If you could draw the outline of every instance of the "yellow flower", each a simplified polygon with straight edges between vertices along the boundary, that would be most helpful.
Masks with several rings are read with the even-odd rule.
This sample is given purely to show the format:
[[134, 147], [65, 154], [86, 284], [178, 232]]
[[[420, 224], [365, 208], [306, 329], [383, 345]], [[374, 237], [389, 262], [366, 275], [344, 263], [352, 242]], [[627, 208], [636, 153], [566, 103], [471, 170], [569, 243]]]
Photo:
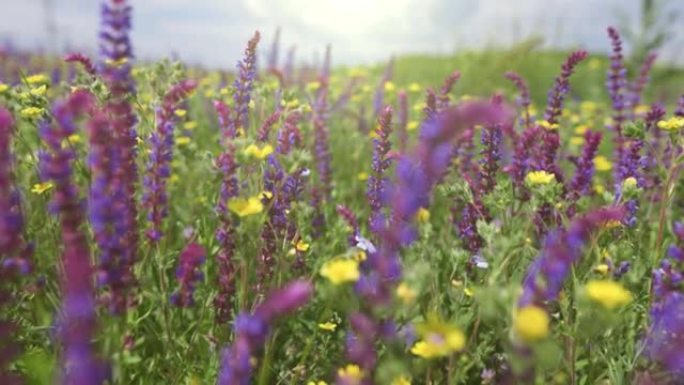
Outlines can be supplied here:
[[324, 381], [310, 381], [306, 384], [309, 385], [329, 385]]
[[71, 144], [75, 144], [80, 143], [82, 138], [81, 137], [79, 134], [73, 134], [69, 136], [66, 138], [67, 142]]
[[176, 138], [175, 143], [179, 146], [184, 146], [189, 144], [190, 142], [191, 144], [191, 138], [186, 136], [183, 136]]
[[295, 249], [300, 252], [305, 252], [309, 250], [310, 246], [310, 244], [303, 241], [304, 240], [299, 240], [295, 245]]
[[592, 300], [599, 303], [607, 309], [612, 309], [622, 305], [628, 304], [632, 299], [632, 294], [620, 284], [614, 281], [608, 280], [593, 280], [588, 282], [585, 288], [587, 296]]
[[603, 194], [605, 192], [605, 188], [604, 186], [597, 183], [593, 186], [595, 192], [598, 194]]
[[187, 130], [193, 130], [197, 127], [198, 123], [195, 121], [189, 121], [184, 123], [183, 128]]
[[34, 118], [44, 114], [45, 110], [43, 108], [33, 107], [26, 107], [20, 111], [20, 116], [26, 118]]
[[50, 190], [55, 186], [52, 182], [44, 182], [42, 183], [38, 183], [33, 185], [31, 191], [32, 192], [36, 194], [40, 195]]
[[583, 142], [585, 141], [583, 137], [577, 136], [573, 136], [570, 140], [570, 144], [574, 146], [580, 146], [585, 143]]
[[360, 249], [356, 249], [354, 253], [351, 256], [352, 259], [360, 263], [366, 260], [367, 256], [364, 250]]
[[684, 127], [684, 117], [673, 117], [671, 118], [666, 120], [662, 120], [657, 123], [658, 128], [668, 131], [677, 131], [683, 127]]
[[409, 377], [404, 376], [400, 376], [393, 379], [390, 385], [411, 385], [411, 381]]
[[384, 83], [384, 90], [387, 92], [393, 92], [396, 88], [395, 84], [393, 82], [389, 81], [388, 81]]
[[601, 155], [599, 155], [594, 158], [593, 162], [595, 167], [597, 171], [610, 171], [612, 168], [612, 163], [605, 157]]
[[329, 280], [332, 284], [337, 285], [348, 282], [354, 282], [358, 280], [360, 276], [359, 267], [359, 262], [353, 259], [338, 258], [325, 263], [321, 268], [320, 275]]
[[187, 112], [185, 109], [176, 109], [175, 111], [174, 109], [174, 114], [178, 117], [182, 117], [186, 116]]
[[234, 198], [229, 201], [228, 206], [229, 210], [241, 217], [257, 214], [263, 211], [263, 205], [259, 197], [251, 197], [247, 198]]
[[324, 323], [320, 323], [318, 324], [318, 328], [323, 330], [330, 331], [335, 331], [337, 326], [337, 324], [330, 322], [326, 322]]
[[547, 337], [549, 333], [549, 317], [545, 310], [533, 305], [530, 305], [518, 310], [513, 319], [515, 334], [524, 341], [531, 342], [541, 340]]
[[0, 82], [0, 94], [3, 93], [9, 89], [10, 87], [6, 84]]
[[575, 128], [574, 133], [577, 135], [584, 135], [589, 128], [589, 126], [585, 125], [580, 125]]
[[556, 123], [551, 123], [545, 120], [540, 120], [542, 121], [539, 121], [538, 125], [547, 130], [555, 130], [559, 128], [559, 125]]
[[219, 89], [219, 93], [221, 96], [225, 96], [229, 94], [230, 93], [228, 88], [226, 87]]
[[542, 185], [551, 183], [555, 178], [554, 174], [541, 170], [539, 171], [532, 171], [527, 174], [525, 180], [528, 185]]
[[420, 357], [428, 359], [447, 356], [455, 352], [461, 351], [465, 346], [466, 341], [465, 336], [460, 329], [452, 325], [445, 323], [439, 319], [433, 318], [424, 325], [420, 326], [419, 329], [422, 339], [415, 344], [411, 349], [411, 353]]
[[419, 112], [423, 111], [426, 106], [427, 106], [425, 102], [418, 102], [413, 106], [413, 110]]
[[598, 105], [596, 102], [590, 101], [584, 101], [580, 103], [580, 108], [582, 112], [586, 113], [590, 113], [595, 111], [598, 109]]
[[360, 181], [364, 181], [368, 180], [369, 176], [368, 173], [365, 172], [361, 172], [357, 174], [357, 179]]
[[425, 223], [429, 221], [430, 217], [430, 212], [426, 208], [420, 207], [415, 215], [416, 218], [418, 222]]
[[408, 90], [411, 92], [420, 92], [421, 90], [421, 88], [419, 84], [414, 82], [408, 86]]
[[352, 385], [356, 385], [360, 384], [364, 377], [364, 372], [356, 365], [350, 364], [343, 368], [338, 369], [338, 377], [343, 380], [345, 384]]
[[172, 174], [169, 178], [169, 182], [170, 184], [174, 184], [178, 182], [180, 179], [180, 177], [176, 174]]
[[403, 282], [398, 285], [396, 292], [397, 296], [406, 304], [413, 302], [417, 296], [416, 292], [404, 282]]
[[409, 121], [407, 125], [407, 130], [410, 131], [416, 130], [419, 126], [419, 122], [417, 121]]
[[623, 181], [622, 186], [623, 190], [629, 189], [633, 189], [637, 187], [637, 182], [636, 178], [632, 177], [628, 177]]
[[43, 85], [41, 86], [30, 90], [30, 94], [34, 96], [40, 97], [45, 95], [47, 92], [47, 85]]
[[45, 74], [37, 74], [26, 77], [25, 81], [29, 84], [37, 84], [48, 83], [49, 79], [48, 78]]
[[602, 227], [605, 229], [609, 229], [618, 227], [622, 225], [621, 221], [617, 220], [609, 220], [602, 223]]
[[216, 94], [214, 90], [210, 89], [209, 89], [204, 92], [204, 96], [207, 98], [211, 98], [215, 97]]
[[321, 83], [317, 81], [314, 81], [307, 84], [307, 90], [312, 91], [318, 90], [321, 86]]
[[250, 144], [244, 151], [245, 155], [256, 158], [262, 160], [272, 153], [273, 153], [273, 148], [269, 143], [260, 148], [255, 144]]
[[108, 65], [117, 67], [122, 66], [128, 63], [128, 58], [124, 57], [117, 60], [108, 59], [104, 62]]
[[594, 268], [594, 271], [600, 274], [605, 275], [607, 274], [609, 270], [609, 266], [607, 264], [603, 263], [598, 265]]
[[464, 290], [464, 294], [469, 297], [472, 297], [474, 294], [473, 290], [467, 287], [465, 287]]

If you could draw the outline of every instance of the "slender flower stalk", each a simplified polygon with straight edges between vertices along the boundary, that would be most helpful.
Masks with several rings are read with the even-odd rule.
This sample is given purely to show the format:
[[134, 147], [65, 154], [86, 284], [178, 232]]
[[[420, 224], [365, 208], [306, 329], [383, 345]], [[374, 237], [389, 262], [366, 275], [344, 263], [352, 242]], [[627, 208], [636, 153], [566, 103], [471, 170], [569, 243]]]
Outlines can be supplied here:
[[450, 103], [450, 94], [456, 82], [460, 79], [461, 75], [460, 71], [456, 70], [447, 77], [444, 81], [440, 89], [439, 94], [437, 98], [437, 110], [442, 111], [449, 107]]
[[81, 65], [86, 72], [92, 76], [96, 76], [96, 69], [92, 62], [90, 58], [80, 53], [71, 53], [64, 56], [64, 61], [71, 63], [73, 62], [81, 64]]
[[276, 110], [263, 122], [257, 134], [257, 141], [264, 143], [268, 142], [269, 137], [272, 129], [275, 124], [279, 121], [281, 115], [280, 111]]
[[538, 138], [543, 133], [540, 127], [533, 125], [523, 131], [517, 143], [515, 143], [515, 148], [511, 164], [505, 169], [511, 176], [515, 185], [519, 189], [524, 188], [524, 183], [525, 177], [529, 171], [533, 169], [534, 165], [534, 160], [538, 158]]
[[484, 195], [490, 193], [496, 185], [496, 176], [499, 169], [502, 155], [502, 150], [503, 138], [501, 126], [484, 126], [481, 131], [481, 141], [482, 147], [478, 179], [479, 195]]
[[[664, 108], [658, 104], [653, 104], [645, 117], [645, 131], [651, 134], [651, 141], [646, 147], [646, 156], [642, 159], [643, 163], [643, 184], [646, 189], [652, 189], [660, 184], [661, 180], [658, 169], [662, 161], [662, 157], [661, 148], [663, 147], [661, 130], [657, 127], [657, 123], [664, 118], [666, 112]], [[654, 194], [654, 198], [657, 197], [658, 194]]]
[[373, 117], [379, 117], [382, 112], [383, 106], [387, 105], [384, 100], [385, 98], [385, 85], [392, 80], [394, 71], [394, 58], [391, 58], [387, 64], [384, 71], [380, 81], [376, 87], [374, 94], [373, 103], [374, 113]]
[[252, 371], [252, 358], [265, 343], [267, 338], [271, 331], [273, 323], [279, 318], [300, 308], [308, 302], [313, 290], [312, 285], [306, 281], [293, 281], [282, 288], [270, 294], [265, 301], [256, 307], [253, 313], [241, 313], [237, 318], [234, 325], [235, 338], [231, 346], [224, 348], [221, 353], [221, 360], [217, 383], [219, 385], [249, 385]]
[[287, 117], [282, 127], [278, 132], [277, 145], [276, 152], [283, 155], [287, 155], [295, 148], [301, 147], [302, 143], [302, 135], [300, 129], [298, 128], [298, 124], [301, 119], [301, 114], [298, 112], [292, 112]]
[[76, 154], [71, 147], [61, 145], [65, 140], [76, 132], [76, 119], [91, 109], [93, 98], [89, 93], [82, 91], [73, 94], [65, 101], [58, 102], [53, 109], [54, 124], [43, 122], [40, 129], [41, 137], [48, 150], [40, 154], [40, 167], [42, 178], [53, 183], [54, 187], [50, 209], [54, 214], [59, 215], [63, 246], [61, 275], [63, 304], [60, 321], [59, 333], [63, 347], [62, 360], [62, 385], [103, 384], [106, 377], [105, 367], [95, 356], [95, 349], [92, 343], [96, 327], [94, 292], [92, 284], [92, 268], [90, 264], [90, 253], [83, 226], [85, 221], [83, 207], [77, 187], [73, 181], [73, 164]]
[[206, 258], [206, 251], [202, 246], [192, 241], [184, 248], [179, 257], [179, 263], [175, 274], [179, 284], [178, 290], [171, 295], [170, 302], [174, 305], [180, 307], [190, 307], [194, 304], [194, 300], [193, 296], [197, 283], [204, 279], [203, 273], [200, 269]]
[[426, 104], [423, 110], [424, 116], [424, 121], [434, 120], [438, 112], [437, 105], [437, 98], [435, 92], [431, 89], [426, 89]]
[[260, 39], [260, 34], [257, 30], [248, 42], [243, 59], [237, 63], [238, 74], [233, 84], [235, 90], [233, 94], [234, 107], [234, 117], [230, 120], [231, 126], [230, 130], [237, 133], [249, 130], [249, 106], [251, 99], [251, 93], [253, 89], [253, 84], [257, 74], [257, 62], [256, 49]]
[[518, 74], [514, 72], [510, 71], [505, 74], [505, 77], [511, 81], [515, 85], [518, 90], [519, 94], [517, 98], [517, 103], [522, 110], [522, 115], [520, 119], [520, 123], [524, 129], [528, 129], [532, 127], [532, 120], [530, 114], [530, 109], [531, 101], [529, 92], [529, 88], [527, 84], [523, 78]]
[[151, 154], [144, 179], [144, 191], [142, 204], [148, 211], [147, 218], [152, 227], [145, 233], [151, 243], [158, 243], [163, 234], [162, 226], [164, 218], [168, 215], [168, 194], [166, 190], [167, 181], [171, 174], [170, 164], [173, 158], [174, 134], [174, 128], [177, 118], [174, 112], [180, 107], [182, 102], [197, 85], [194, 81], [187, 80], [172, 86], [164, 97], [161, 107], [157, 109], [156, 115], [157, 129], [151, 136]]
[[348, 239], [348, 244], [351, 248], [357, 245], [357, 239], [360, 235], [360, 227], [356, 216], [351, 209], [343, 205], [338, 205], [336, 208], [338, 214], [343, 218], [347, 225], [351, 229], [350, 234], [347, 239]]
[[650, 53], [645, 59], [639, 71], [637, 78], [632, 82], [628, 84], [628, 99], [625, 106], [628, 115], [627, 118], [634, 118], [635, 110], [640, 103], [643, 91], [647, 84], [650, 78], [650, 73], [654, 63], [657, 58], [657, 53]]
[[385, 217], [383, 213], [384, 200], [387, 190], [388, 181], [385, 175], [391, 164], [391, 160], [388, 156], [391, 149], [391, 144], [389, 140], [391, 133], [391, 128], [392, 110], [390, 106], [386, 106], [378, 119], [378, 124], [375, 131], [377, 137], [373, 140], [374, 146], [372, 165], [372, 173], [369, 178], [366, 195], [368, 199], [371, 212], [369, 219], [369, 227], [375, 235], [384, 225]]
[[621, 163], [624, 149], [623, 125], [626, 118], [625, 116], [627, 84], [627, 73], [622, 52], [622, 41], [618, 31], [614, 27], [609, 27], [607, 31], [612, 44], [612, 53], [610, 57], [611, 63], [607, 76], [606, 86], [612, 102], [613, 114], [611, 128], [615, 133], [614, 141], [615, 147], [615, 164]]
[[13, 299], [12, 292], [17, 289], [14, 285], [19, 276], [28, 273], [30, 267], [29, 260], [31, 249], [25, 242], [23, 237], [24, 223], [20, 202], [19, 192], [13, 184], [13, 171], [14, 167], [11, 147], [12, 131], [14, 123], [12, 116], [4, 107], [0, 107], [0, 310], [0, 384], [17, 385], [22, 383], [21, 378], [18, 374], [12, 373], [9, 367], [11, 363], [19, 354], [19, 346], [13, 340], [13, 330], [16, 326], [9, 318], [10, 310], [5, 308], [10, 306]]

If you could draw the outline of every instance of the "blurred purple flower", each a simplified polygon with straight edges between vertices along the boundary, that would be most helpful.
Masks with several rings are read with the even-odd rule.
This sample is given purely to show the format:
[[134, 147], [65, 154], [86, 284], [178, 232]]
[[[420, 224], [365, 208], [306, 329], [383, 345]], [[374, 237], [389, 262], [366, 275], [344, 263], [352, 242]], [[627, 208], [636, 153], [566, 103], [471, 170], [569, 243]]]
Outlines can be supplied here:
[[179, 285], [178, 290], [171, 295], [170, 302], [174, 305], [180, 307], [190, 307], [194, 304], [194, 300], [193, 296], [197, 283], [204, 279], [203, 273], [200, 269], [206, 258], [206, 251], [202, 246], [194, 242], [190, 242], [184, 249], [179, 256], [179, 262], [176, 271], [176, 275]]

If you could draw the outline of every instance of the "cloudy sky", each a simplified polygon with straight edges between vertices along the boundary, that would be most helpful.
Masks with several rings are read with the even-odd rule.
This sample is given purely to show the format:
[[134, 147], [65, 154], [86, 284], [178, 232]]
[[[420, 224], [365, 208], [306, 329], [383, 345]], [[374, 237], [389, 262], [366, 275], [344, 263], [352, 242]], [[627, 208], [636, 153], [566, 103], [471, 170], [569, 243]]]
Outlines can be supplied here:
[[[329, 43], [333, 45], [333, 62], [346, 64], [369, 63], [385, 60], [393, 54], [413, 52], [446, 53], [462, 47], [506, 45], [534, 34], [543, 34], [547, 45], [564, 48], [581, 47], [604, 52], [609, 46], [604, 32], [607, 25], [619, 25], [623, 19], [636, 23], [641, 0], [218, 0], [134, 0], [134, 48], [139, 58], [159, 58], [175, 51], [182, 59], [214, 66], [232, 67], [239, 58], [246, 41], [257, 28], [265, 37], [265, 48], [270, 42], [277, 26], [281, 26], [283, 45], [297, 44], [300, 60], [312, 60]], [[16, 45], [24, 47], [75, 47], [88, 52], [95, 51], [99, 17], [99, 0], [0, 0], [0, 39], [11, 39]], [[660, 56], [667, 61], [684, 62], [684, 0], [669, 0], [669, 8], [682, 14], [679, 23], [672, 27], [675, 37]], [[49, 20], [55, 20], [56, 33], [48, 33]]]

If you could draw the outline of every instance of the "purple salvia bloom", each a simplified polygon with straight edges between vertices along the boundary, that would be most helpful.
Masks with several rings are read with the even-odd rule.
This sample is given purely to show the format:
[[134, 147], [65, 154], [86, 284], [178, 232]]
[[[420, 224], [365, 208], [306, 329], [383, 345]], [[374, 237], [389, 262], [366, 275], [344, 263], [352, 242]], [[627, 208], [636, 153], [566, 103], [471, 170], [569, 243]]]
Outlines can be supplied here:
[[120, 165], [115, 171], [113, 188], [122, 199], [121, 205], [125, 220], [121, 244], [125, 247], [123, 259], [126, 266], [125, 271], [132, 271], [132, 267], [137, 259], [139, 239], [138, 230], [136, 187], [138, 180], [136, 130], [137, 118], [134, 114], [130, 99], [137, 91], [131, 72], [133, 55], [129, 35], [131, 27], [131, 8], [125, 0], [103, 0], [102, 4], [100, 40], [99, 44], [100, 56], [97, 69], [109, 90], [110, 96], [105, 105], [105, 111], [110, 121], [110, 127], [114, 134], [114, 141]]
[[645, 131], [651, 133], [651, 139], [650, 144], [646, 148], [646, 156], [642, 159], [643, 163], [643, 184], [646, 189], [651, 189], [660, 184], [660, 176], [658, 172], [659, 162], [663, 160], [661, 159], [662, 137], [662, 132], [657, 126], [657, 122], [661, 120], [665, 115], [666, 111], [660, 104], [653, 104], [645, 117]]
[[403, 89], [398, 92], [398, 102], [399, 106], [398, 111], [398, 121], [397, 130], [399, 152], [403, 153], [406, 151], [406, 147], [408, 142], [408, 135], [407, 130], [409, 114], [407, 93]]
[[239, 183], [236, 175], [238, 167], [235, 160], [235, 146], [226, 139], [224, 150], [218, 157], [216, 163], [222, 175], [222, 181], [216, 211], [218, 215], [219, 225], [214, 236], [219, 244], [219, 249], [216, 258], [218, 266], [218, 274], [217, 279], [218, 293], [214, 301], [216, 312], [216, 318], [219, 324], [223, 324], [228, 321], [231, 313], [233, 298], [235, 291], [235, 279], [237, 270], [233, 259], [236, 247], [235, 238], [235, 227], [228, 210], [228, 204], [231, 199], [238, 197], [239, 193]]
[[594, 160], [601, 142], [602, 136], [600, 132], [594, 132], [588, 129], [584, 135], [584, 143], [580, 157], [575, 162], [576, 171], [570, 183], [568, 194], [569, 205], [568, 212], [568, 217], [573, 217], [576, 209], [575, 204], [580, 197], [588, 195], [591, 191], [592, 184], [592, 180], [595, 171]]
[[518, 104], [522, 110], [522, 116], [520, 119], [521, 124], [524, 129], [528, 129], [532, 127], [532, 120], [530, 114], [529, 108], [531, 104], [529, 89], [528, 85], [522, 77], [518, 74], [514, 72], [510, 71], [505, 74], [505, 77], [511, 81], [516, 87], [518, 89], [519, 95], [516, 99]]
[[520, 189], [524, 188], [524, 180], [527, 174], [532, 168], [534, 165], [534, 159], [538, 157], [537, 152], [538, 139], [543, 130], [539, 127], [534, 125], [523, 131], [517, 143], [515, 143], [515, 148], [511, 164], [505, 169], [511, 176], [515, 185]]
[[12, 362], [19, 354], [19, 347], [12, 339], [14, 330], [16, 326], [9, 317], [10, 311], [4, 307], [10, 307], [13, 297], [12, 285], [20, 273], [28, 273], [29, 265], [27, 257], [30, 250], [25, 243], [22, 235], [23, 229], [23, 217], [20, 205], [20, 196], [12, 180], [13, 168], [13, 158], [11, 148], [12, 128], [14, 124], [11, 114], [4, 107], [0, 107], [0, 310], [0, 384], [18, 385], [23, 383], [20, 376], [10, 371], [9, 367]]
[[426, 105], [423, 110], [424, 116], [424, 121], [433, 120], [438, 112], [437, 105], [437, 98], [435, 92], [431, 89], [426, 89]]
[[115, 179], [115, 171], [117, 167], [121, 167], [116, 147], [111, 146], [113, 139], [113, 133], [110, 128], [109, 121], [104, 113], [97, 111], [88, 123], [89, 143], [88, 165], [91, 173], [91, 181], [88, 206], [90, 222], [92, 227], [99, 254], [99, 265], [97, 269], [97, 280], [98, 286], [107, 288], [107, 293], [102, 298], [112, 314], [122, 314], [127, 308], [127, 289], [132, 286], [133, 273], [128, 265], [124, 263], [124, 255], [125, 245], [121, 244], [126, 228], [123, 191], [117, 185]]
[[265, 194], [262, 195], [262, 202], [268, 209], [268, 217], [262, 228], [261, 235], [262, 244], [257, 263], [257, 275], [255, 288], [257, 293], [263, 294], [268, 282], [274, 271], [276, 262], [275, 255], [277, 251], [279, 236], [276, 231], [284, 226], [283, 222], [286, 222], [284, 208], [275, 204], [284, 178], [284, 172], [280, 163], [275, 155], [271, 154], [267, 159], [267, 166], [263, 176], [263, 180], [264, 191], [271, 193], [270, 197]]
[[146, 233], [150, 242], [155, 243], [159, 241], [163, 235], [162, 222], [168, 214], [168, 195], [166, 189], [167, 182], [171, 174], [171, 162], [173, 158], [174, 135], [173, 131], [177, 118], [174, 111], [179, 108], [184, 98], [197, 87], [195, 81], [185, 80], [171, 87], [164, 97], [161, 107], [156, 110], [156, 130], [151, 136], [151, 152], [144, 179], [144, 192], [141, 205], [148, 210], [147, 217], [152, 226]]
[[220, 131], [223, 138], [234, 138], [237, 136], [237, 132], [235, 130], [235, 125], [230, 122], [232, 122], [231, 113], [229, 106], [220, 100], [214, 100], [213, 103], [214, 109], [217, 114], [218, 122]]
[[460, 71], [457, 70], [452, 73], [444, 80], [443, 84], [440, 89], [440, 92], [437, 98], [437, 110], [442, 111], [450, 106], [450, 99], [449, 95], [455, 83], [460, 79], [461, 75]]
[[73, 181], [73, 164], [76, 154], [70, 146], [62, 146], [63, 141], [76, 132], [76, 118], [90, 110], [94, 99], [92, 95], [83, 91], [73, 93], [66, 101], [59, 102], [53, 107], [54, 125], [46, 122], [41, 124], [40, 135], [47, 148], [40, 156], [40, 169], [43, 179], [51, 182], [55, 185], [50, 206], [51, 212], [59, 215], [63, 246], [62, 259], [62, 294], [63, 302], [60, 318], [59, 333], [63, 345], [62, 362], [62, 385], [83, 385], [104, 383], [106, 376], [105, 366], [95, 356], [95, 350], [92, 342], [96, 327], [94, 292], [92, 285], [92, 268], [90, 264], [90, 253], [83, 227], [85, 221], [83, 207], [77, 187]]
[[375, 133], [378, 137], [373, 140], [374, 146], [371, 168], [372, 172], [368, 180], [367, 187], [367, 197], [371, 211], [369, 219], [369, 227], [375, 235], [384, 225], [384, 215], [382, 211], [384, 204], [384, 197], [386, 193], [388, 181], [385, 174], [391, 165], [391, 158], [388, 156], [391, 149], [391, 144], [389, 140], [391, 133], [391, 127], [392, 111], [391, 107], [386, 106], [378, 119], [378, 124]]
[[176, 272], [176, 276], [179, 286], [178, 290], [171, 295], [170, 302], [174, 305], [180, 307], [191, 307], [194, 303], [193, 296], [197, 283], [204, 279], [201, 267], [206, 258], [206, 251], [202, 246], [194, 242], [190, 242], [184, 249], [179, 256], [179, 263]]
[[342, 217], [351, 230], [350, 234], [347, 239], [348, 239], [348, 245], [351, 247], [355, 247], [357, 244], [357, 237], [360, 236], [360, 229], [357, 217], [356, 216], [351, 209], [343, 205], [338, 205], [336, 208], [337, 213]]
[[382, 113], [383, 106], [387, 103], [384, 102], [385, 92], [385, 83], [386, 83], [392, 80], [394, 69], [394, 58], [391, 58], [387, 65], [379, 82], [375, 90], [373, 101], [374, 112], [374, 116], [377, 117]]
[[[474, 203], [466, 202], [459, 211], [459, 207], [453, 209], [455, 218], [459, 218], [456, 222], [456, 228], [461, 239], [462, 247], [473, 254], [477, 253], [484, 243], [484, 240], [477, 231], [477, 220], [482, 217], [478, 209]], [[460, 211], [460, 215], [457, 214]]]
[[628, 91], [625, 109], [627, 110], [628, 118], [633, 118], [634, 116], [635, 110], [641, 101], [642, 94], [644, 89], [648, 83], [651, 70], [657, 57], [657, 53], [650, 53], [645, 59], [639, 71], [637, 78], [632, 82], [628, 84]]
[[545, 120], [552, 124], [558, 123], [558, 119], [562, 113], [563, 103], [565, 97], [569, 91], [569, 78], [573, 73], [576, 66], [587, 57], [587, 51], [580, 50], [571, 53], [561, 68], [561, 74], [554, 80], [554, 86], [549, 92], [547, 106], [545, 112]]
[[621, 163], [624, 149], [623, 139], [623, 126], [625, 119], [627, 77], [627, 73], [622, 52], [622, 40], [617, 30], [610, 26], [607, 31], [612, 45], [612, 53], [610, 57], [611, 62], [607, 77], [606, 86], [612, 102], [613, 112], [614, 110], [611, 127], [615, 132], [615, 136], [614, 140], [615, 146], [615, 164]]
[[249, 385], [252, 369], [251, 358], [263, 345], [271, 330], [272, 325], [276, 319], [294, 311], [306, 304], [311, 296], [313, 289], [310, 283], [306, 281], [295, 281], [270, 294], [262, 304], [258, 305], [252, 314], [243, 313], [238, 316], [234, 325], [235, 338], [231, 346], [222, 349], [220, 368], [216, 385]]
[[234, 88], [233, 98], [234, 104], [234, 118], [230, 121], [232, 125], [230, 131], [239, 133], [242, 128], [245, 132], [249, 130], [249, 104], [251, 100], [251, 93], [253, 88], [253, 84], [257, 74], [256, 59], [257, 61], [256, 49], [260, 39], [260, 34], [257, 30], [248, 42], [243, 59], [237, 63], [238, 74], [233, 84]]
[[479, 195], [484, 195], [492, 191], [496, 185], [496, 175], [500, 166], [502, 145], [503, 139], [501, 126], [487, 126], [482, 128], [481, 133], [481, 143], [483, 147], [480, 153], [481, 157], [478, 178]]
[[[617, 167], [617, 172], [618, 178], [615, 187], [616, 194], [615, 201], [619, 203], [622, 199], [622, 195], [623, 182], [628, 178], [635, 178], [637, 182], [637, 187], [644, 187], [644, 183], [641, 170], [643, 166], [641, 154], [641, 150], [644, 144], [643, 140], [639, 139], [633, 139], [628, 142]], [[637, 199], [631, 199], [625, 202], [628, 212], [624, 219], [624, 224], [630, 227], [636, 225], [636, 213], [638, 209], [639, 203]]]
[[79, 63], [88, 74], [95, 76], [96, 74], [96, 69], [92, 62], [90, 58], [80, 53], [70, 53], [65, 56], [63, 60], [70, 63], [73, 62]]
[[624, 216], [624, 209], [620, 207], [610, 207], [596, 210], [575, 219], [568, 225], [567, 229], [559, 228], [547, 234], [543, 244], [543, 248], [538, 257], [529, 265], [523, 284], [523, 292], [518, 301], [518, 307], [533, 305], [543, 307], [545, 302], [556, 300], [561, 289], [572, 268], [581, 258], [584, 245], [588, 242], [591, 234], [607, 223], [621, 220]]
[[279, 26], [276, 30], [271, 48], [268, 55], [267, 66], [267, 71], [275, 73], [279, 72], [278, 69], [279, 54], [281, 30]]
[[316, 238], [320, 237], [323, 233], [326, 224], [326, 220], [323, 209], [324, 200], [324, 196], [320, 189], [314, 186], [311, 190], [311, 195], [310, 204], [313, 209], [313, 215], [311, 220], [312, 230], [312, 236]]
[[[325, 200], [329, 200], [332, 193], [332, 181], [331, 158], [329, 144], [329, 133], [327, 124], [328, 114], [328, 98], [329, 70], [328, 65], [324, 65], [323, 70], [319, 77], [320, 86], [317, 92], [313, 108], [314, 159], [317, 167], [319, 188], [322, 193]], [[328, 53], [325, 58], [329, 58]]]
[[263, 122], [257, 134], [257, 141], [264, 143], [268, 142], [269, 136], [272, 129], [275, 124], [279, 121], [281, 113], [280, 111], [276, 110]]
[[301, 147], [302, 143], [302, 135], [300, 129], [298, 128], [298, 124], [301, 119], [301, 114], [295, 111], [288, 115], [282, 127], [278, 132], [277, 145], [276, 152], [283, 155], [289, 154], [292, 149]]

